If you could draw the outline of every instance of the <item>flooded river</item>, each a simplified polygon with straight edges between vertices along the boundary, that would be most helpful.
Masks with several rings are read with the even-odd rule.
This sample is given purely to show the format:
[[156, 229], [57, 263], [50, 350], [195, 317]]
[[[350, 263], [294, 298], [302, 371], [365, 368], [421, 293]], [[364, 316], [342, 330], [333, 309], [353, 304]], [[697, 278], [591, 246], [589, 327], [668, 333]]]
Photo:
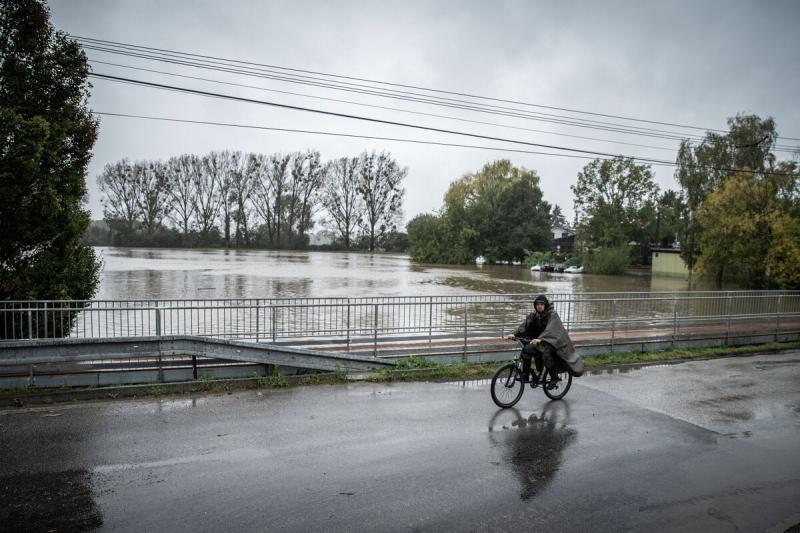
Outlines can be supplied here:
[[[522, 294], [615, 291], [664, 291], [689, 290], [688, 281], [679, 277], [651, 277], [649, 273], [635, 273], [624, 276], [607, 276], [532, 272], [521, 266], [437, 266], [413, 264], [406, 255], [356, 253], [210, 249], [202, 250], [99, 247], [97, 251], [104, 263], [101, 285], [95, 298], [102, 299], [258, 298], [399, 296], [418, 295]], [[694, 286], [693, 289], [711, 289], [711, 286]]]

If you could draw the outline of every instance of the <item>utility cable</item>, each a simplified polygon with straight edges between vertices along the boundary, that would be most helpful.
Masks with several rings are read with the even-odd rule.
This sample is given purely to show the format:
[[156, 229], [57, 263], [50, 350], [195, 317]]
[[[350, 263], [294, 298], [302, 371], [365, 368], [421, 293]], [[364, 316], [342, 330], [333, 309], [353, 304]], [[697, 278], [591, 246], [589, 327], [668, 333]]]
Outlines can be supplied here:
[[[725, 130], [654, 120], [568, 108], [485, 96], [461, 92], [429, 88], [413, 85], [388, 82], [364, 78], [353, 77], [295, 68], [229, 59], [211, 56], [144, 46], [79, 36], [71, 36], [76, 39], [83, 42], [91, 42], [124, 47], [176, 54], [187, 56], [268, 68], [319, 75], [335, 78], [373, 83], [390, 86], [408, 88], [425, 91], [513, 104], [601, 117], [618, 119], [689, 129], [727, 133]], [[788, 140], [800, 140], [796, 137], [782, 137]]]

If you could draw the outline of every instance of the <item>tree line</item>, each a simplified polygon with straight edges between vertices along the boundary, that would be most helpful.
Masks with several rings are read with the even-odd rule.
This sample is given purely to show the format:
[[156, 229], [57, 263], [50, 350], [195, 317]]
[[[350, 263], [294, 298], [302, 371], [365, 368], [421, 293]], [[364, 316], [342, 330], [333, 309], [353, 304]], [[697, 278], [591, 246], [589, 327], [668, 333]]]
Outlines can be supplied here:
[[[728, 280], [750, 288], [800, 288], [800, 166], [797, 151], [792, 160], [779, 160], [775, 153], [778, 137], [774, 119], [741, 114], [728, 119], [728, 133], [707, 132], [699, 143], [684, 139], [678, 151], [675, 174], [678, 190], [660, 190], [650, 166], [623, 156], [592, 160], [578, 172], [576, 183], [571, 186], [575, 210], [576, 250], [570, 254], [560, 254], [558, 260], [585, 264], [588, 271], [622, 274], [629, 265], [648, 263], [650, 246], [678, 247], [692, 274], [713, 278], [719, 285]], [[551, 225], [565, 222], [561, 209], [544, 201], [535, 171], [514, 167], [508, 160], [486, 164], [480, 171], [453, 181], [445, 195], [442, 208], [436, 213], [419, 215], [408, 223], [409, 252], [415, 261], [434, 263], [471, 263], [479, 255], [489, 262], [514, 261], [541, 256], [552, 249]]]
[[707, 132], [699, 142], [683, 140], [677, 154], [675, 177], [681, 189], [661, 192], [655, 183], [649, 165], [638, 165], [628, 158], [592, 161], [578, 175], [578, 181], [572, 188], [577, 219], [578, 241], [589, 250], [616, 249], [624, 256], [626, 244], [633, 242], [663, 246], [677, 245], [690, 272], [713, 279], [718, 284], [733, 282], [751, 288], [800, 288], [800, 171], [796, 151], [792, 160], [779, 160], [775, 153], [779, 136], [774, 119], [741, 114], [728, 119], [728, 131], [724, 133]]
[[163, 161], [130, 161], [126, 159], [107, 165], [97, 179], [102, 197], [104, 219], [112, 245], [147, 245], [303, 248], [308, 245], [310, 231], [318, 224], [332, 233], [338, 246], [349, 249], [355, 246], [373, 251], [380, 246], [396, 243], [397, 225], [402, 216], [403, 182], [407, 172], [388, 152], [364, 152], [358, 156], [323, 162], [318, 151], [308, 150], [303, 152], [264, 154], [229, 151], [213, 151], [203, 155], [186, 154]]

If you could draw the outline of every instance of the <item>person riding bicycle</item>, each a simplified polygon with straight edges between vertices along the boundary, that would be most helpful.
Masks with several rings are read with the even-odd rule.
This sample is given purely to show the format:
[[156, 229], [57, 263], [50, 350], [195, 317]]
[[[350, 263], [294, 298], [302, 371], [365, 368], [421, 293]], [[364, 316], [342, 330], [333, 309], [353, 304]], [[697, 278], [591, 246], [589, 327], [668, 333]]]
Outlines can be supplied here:
[[[570, 338], [559, 316], [545, 295], [539, 295], [534, 300], [534, 312], [530, 313], [514, 333], [514, 337], [525, 337], [530, 338], [531, 342], [523, 347], [522, 354], [523, 365], [522, 376], [523, 382], [528, 382], [531, 368], [531, 359], [534, 359], [537, 372], [541, 373], [543, 366], [546, 366], [551, 377], [551, 386], [558, 382], [557, 371], [563, 365], [562, 361], [567, 364], [573, 376], [581, 376], [584, 371], [584, 363], [576, 353]], [[536, 382], [531, 384], [536, 387]]]

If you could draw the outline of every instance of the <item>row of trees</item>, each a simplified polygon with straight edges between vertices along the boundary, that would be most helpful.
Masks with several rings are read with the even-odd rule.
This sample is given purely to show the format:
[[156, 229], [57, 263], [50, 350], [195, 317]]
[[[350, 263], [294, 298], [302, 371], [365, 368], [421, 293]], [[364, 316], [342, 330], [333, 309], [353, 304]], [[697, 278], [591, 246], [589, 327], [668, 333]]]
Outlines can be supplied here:
[[465, 175], [451, 184], [444, 198], [444, 204], [439, 213], [418, 215], [407, 224], [409, 252], [413, 260], [431, 263], [470, 263], [478, 256], [483, 256], [488, 262], [507, 261], [522, 261], [527, 250], [548, 249], [552, 241], [551, 225], [555, 219], [564, 220], [561, 211], [544, 201], [539, 178], [534, 171], [516, 167], [507, 160], [500, 160], [486, 165], [477, 173]]
[[402, 182], [407, 172], [387, 153], [364, 152], [359, 156], [323, 162], [318, 151], [271, 155], [225, 151], [214, 151], [202, 156], [187, 154], [161, 161], [121, 161], [107, 165], [97, 180], [103, 195], [104, 217], [118, 244], [156, 243], [170, 235], [177, 235], [182, 245], [266, 246], [272, 248], [302, 248], [308, 244], [308, 234], [317, 219], [331, 229], [342, 246], [348, 249], [360, 235], [371, 252], [385, 235], [395, 230], [400, 217], [404, 191]]
[[621, 250], [631, 242], [665, 246], [679, 242], [683, 257], [692, 272], [710, 276], [719, 283], [730, 280], [754, 288], [800, 288], [800, 270], [795, 267], [800, 260], [800, 169], [797, 161], [779, 161], [774, 152], [778, 137], [774, 121], [751, 115], [738, 115], [728, 120], [728, 133], [707, 133], [701, 142], [683, 141], [679, 150], [675, 176], [681, 190], [660, 191], [648, 165], [639, 165], [629, 158], [619, 157], [609, 160], [595, 160], [584, 167], [573, 187], [579, 246], [589, 250]]
[[[651, 167], [622, 156], [591, 161], [579, 172], [576, 184], [571, 187], [574, 199], [579, 260], [621, 273], [630, 261], [644, 261], [648, 258], [631, 254], [631, 244], [639, 245], [634, 250], [648, 250], [650, 246], [680, 246], [682, 255], [693, 273], [709, 276], [718, 282], [731, 281], [753, 288], [800, 288], [800, 166], [797, 160], [780, 161], [774, 153], [778, 137], [774, 121], [751, 115], [738, 115], [728, 120], [728, 133], [707, 133], [701, 142], [683, 141], [679, 149], [675, 177], [681, 189], [662, 191], [656, 183]], [[522, 260], [528, 251], [547, 251], [551, 245], [551, 225], [565, 222], [560, 209], [543, 201], [537, 174], [502, 160], [488, 164], [479, 172], [464, 176], [451, 184], [439, 213], [419, 215], [408, 223], [409, 252], [415, 261], [435, 263], [467, 263], [482, 255], [489, 262]]]

